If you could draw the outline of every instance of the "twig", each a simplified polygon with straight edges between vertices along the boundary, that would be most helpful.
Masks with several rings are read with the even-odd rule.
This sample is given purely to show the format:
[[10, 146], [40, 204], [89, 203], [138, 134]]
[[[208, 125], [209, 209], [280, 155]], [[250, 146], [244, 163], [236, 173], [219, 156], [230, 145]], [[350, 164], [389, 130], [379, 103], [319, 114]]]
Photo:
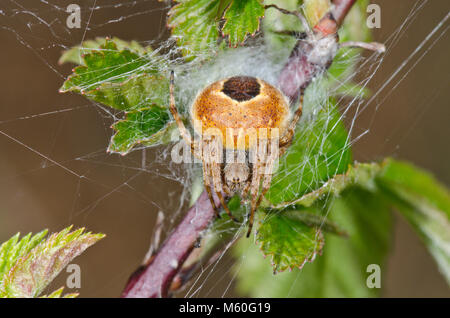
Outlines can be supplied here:
[[[121, 297], [130, 298], [138, 297], [142, 298], [167, 297], [173, 280], [192, 251], [198, 239], [213, 221], [216, 215], [205, 191], [204, 191], [193, 206], [187, 213], [184, 218], [152, 258], [150, 262], [142, 266], [131, 276]], [[305, 57], [304, 50], [312, 50], [312, 47], [306, 47], [305, 41], [300, 41], [294, 49], [284, 68], [280, 74], [278, 85], [283, 92], [292, 99], [296, 99], [316, 75], [319, 70], [318, 66], [310, 63]], [[325, 37], [336, 31], [348, 12], [356, 0], [333, 0], [334, 7], [331, 12], [314, 27], [314, 32], [319, 35]], [[216, 206], [221, 206], [216, 198]]]
[[[233, 239], [225, 245], [206, 257], [206, 261], [203, 265], [201, 261], [202, 259], [192, 253], [189, 258], [197, 258], [195, 261], [189, 264], [185, 264], [180, 270], [175, 277], [170, 288], [170, 291], [179, 291], [185, 287], [185, 283], [190, 280], [193, 274], [200, 268], [207, 268], [216, 262], [236, 241], [239, 237], [233, 236]], [[185, 262], [188, 263], [188, 261]]]
[[357, 0], [334, 0], [332, 1], [333, 5], [332, 14], [338, 26], [340, 26], [342, 23], [348, 12], [351, 8], [355, 2]]
[[[154, 256], [149, 264], [143, 268], [138, 269], [132, 276], [128, 282], [122, 296], [128, 298], [144, 298], [167, 297], [169, 288], [173, 279], [191, 252], [201, 232], [205, 230], [215, 218], [215, 214], [208, 197], [205, 191], [204, 191], [193, 206], [189, 210], [184, 218]], [[218, 206], [219, 202], [216, 198], [215, 202]]]

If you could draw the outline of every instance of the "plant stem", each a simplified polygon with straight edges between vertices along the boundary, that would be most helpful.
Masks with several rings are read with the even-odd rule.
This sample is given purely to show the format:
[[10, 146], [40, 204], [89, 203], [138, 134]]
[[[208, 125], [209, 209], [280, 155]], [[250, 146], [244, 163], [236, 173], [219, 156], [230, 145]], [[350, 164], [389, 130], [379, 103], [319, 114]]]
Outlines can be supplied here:
[[[215, 212], [205, 191], [204, 190], [194, 205], [189, 210], [182, 221], [170, 235], [158, 251], [152, 258], [150, 262], [142, 268], [138, 269], [130, 278], [124, 291], [121, 297], [130, 298], [144, 298], [167, 297], [169, 288], [173, 279], [191, 252], [202, 231], [206, 230], [215, 217]], [[220, 204], [219, 199], [215, 198], [217, 207]]]
[[[201, 235], [215, 219], [215, 212], [204, 190], [199, 198], [186, 214], [184, 218], [148, 263], [141, 266], [130, 278], [122, 294], [123, 298], [144, 298], [167, 297], [172, 281], [192, 251], [198, 239]], [[295, 100], [317, 74], [319, 70], [316, 66], [309, 63], [305, 57], [303, 41], [298, 42], [280, 75], [278, 85], [285, 95]], [[356, 0], [333, 0], [334, 7], [330, 15], [325, 16], [315, 27], [313, 31], [321, 33], [324, 37], [330, 34], [322, 30], [332, 30], [329, 27], [330, 23], [335, 28], [335, 32]], [[217, 208], [221, 203], [215, 198]], [[320, 25], [326, 25], [328, 28], [319, 28]]]
[[357, 0], [333, 0], [332, 2], [334, 6], [331, 13], [336, 21], [336, 22], [339, 27], [342, 23], [348, 12], [351, 8], [355, 2]]

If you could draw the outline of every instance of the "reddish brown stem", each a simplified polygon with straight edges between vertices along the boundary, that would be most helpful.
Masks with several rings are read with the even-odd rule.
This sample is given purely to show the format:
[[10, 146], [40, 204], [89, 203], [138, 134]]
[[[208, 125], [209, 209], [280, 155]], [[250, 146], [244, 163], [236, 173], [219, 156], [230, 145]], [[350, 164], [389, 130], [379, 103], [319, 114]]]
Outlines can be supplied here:
[[334, 7], [331, 13], [336, 21], [338, 26], [340, 26], [348, 12], [356, 1], [357, 0], [334, 0], [333, 3]]
[[[193, 249], [195, 244], [203, 231], [207, 229], [216, 216], [205, 190], [187, 213], [184, 218], [148, 263], [143, 265], [131, 276], [121, 297], [130, 298], [138, 297], [142, 298], [167, 297], [172, 281]], [[288, 97], [295, 99], [317, 74], [317, 66], [309, 64], [305, 57], [304, 52], [312, 48], [305, 47], [300, 40], [280, 75], [278, 86]], [[328, 36], [331, 29], [336, 30], [356, 0], [333, 0], [334, 7], [331, 20], [329, 15], [320, 21], [314, 30]], [[217, 208], [221, 203], [215, 198]]]
[[[330, 66], [334, 55], [328, 55], [329, 60], [324, 60], [318, 64], [310, 63], [308, 58], [312, 55], [315, 48], [310, 42], [300, 40], [292, 51], [287, 63], [280, 73], [278, 80], [278, 85], [284, 93], [293, 103], [317, 74]], [[335, 37], [337, 42], [337, 30], [355, 1], [356, 0], [334, 0], [332, 11], [326, 14], [313, 28], [314, 34], [317, 38], [330, 36]]]
[[[154, 256], [149, 264], [137, 270], [130, 279], [121, 297], [130, 298], [144, 298], [167, 297], [169, 288], [172, 280], [191, 252], [201, 232], [205, 230], [215, 218], [215, 214], [208, 197], [205, 190], [200, 196], [192, 208], [191, 207], [184, 218]], [[216, 199], [217, 206], [221, 203]]]

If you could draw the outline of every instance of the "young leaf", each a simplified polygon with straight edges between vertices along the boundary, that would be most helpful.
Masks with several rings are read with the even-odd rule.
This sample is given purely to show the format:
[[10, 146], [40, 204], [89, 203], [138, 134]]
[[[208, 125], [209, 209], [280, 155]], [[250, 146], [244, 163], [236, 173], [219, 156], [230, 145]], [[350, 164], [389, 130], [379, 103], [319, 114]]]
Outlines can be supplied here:
[[[48, 295], [44, 295], [39, 298], [61, 298], [62, 293], [64, 288], [65, 287], [61, 287], [50, 294]], [[78, 297], [79, 294], [77, 293], [71, 293], [69, 294], [65, 294], [62, 298], [74, 298]]]
[[172, 28], [172, 34], [177, 40], [178, 45], [182, 48], [183, 55], [189, 58], [192, 58], [198, 55], [215, 48], [218, 37], [218, 22], [217, 17], [220, 7], [220, 0], [186, 0], [182, 1], [178, 0], [178, 4], [171, 8], [169, 12], [168, 27]]
[[[372, 34], [371, 31], [367, 25], [366, 21], [368, 13], [367, 12], [367, 8], [370, 3], [370, 0], [360, 0], [355, 2], [353, 6], [350, 10], [338, 31], [339, 35], [340, 42], [351, 41], [359, 41], [370, 42], [372, 38]], [[352, 50], [360, 53], [360, 50], [354, 49]], [[355, 62], [353, 65], [356, 66]]]
[[216, 18], [218, 20], [222, 18], [226, 9], [227, 9], [234, 0], [220, 0], [219, 5], [218, 12]]
[[[74, 73], [66, 80], [60, 92], [74, 91], [82, 94], [90, 99], [119, 110], [123, 110], [128, 112], [127, 118], [114, 124], [113, 127], [117, 132], [111, 139], [109, 151], [125, 154], [137, 143], [153, 144], [165, 139], [171, 131], [169, 128], [167, 111], [161, 106], [168, 105], [169, 80], [165, 77], [160, 75], [149, 67], [150, 56], [145, 54], [151, 51], [134, 44], [121, 41], [106, 39], [106, 42], [83, 56], [84, 65], [75, 68]], [[95, 46], [102, 40], [98, 39], [88, 45]]]
[[[286, 60], [291, 51], [294, 47], [297, 41], [295, 37], [283, 34], [284, 31], [305, 31], [301, 22], [296, 16], [285, 14], [274, 8], [269, 8], [265, 10], [265, 15], [262, 21], [262, 25], [264, 40], [270, 51], [282, 62]], [[298, 0], [272, 0], [270, 1], [264, 1], [265, 6], [266, 5], [274, 4], [281, 8], [291, 11], [298, 11], [300, 8], [300, 4]]]
[[43, 240], [47, 233], [47, 230], [44, 230], [31, 237], [31, 233], [25, 236], [19, 241], [20, 232], [18, 233], [5, 242], [0, 246], [0, 286], [2, 285], [3, 279], [5, 274], [8, 273], [17, 261], [19, 259], [23, 257], [38, 244]]
[[330, 10], [331, 6], [330, 0], [304, 0], [304, 14], [310, 25], [312, 27], [317, 24], [324, 15]]
[[223, 35], [228, 37], [229, 45], [235, 47], [243, 42], [248, 34], [254, 35], [259, 30], [260, 20], [264, 15], [265, 11], [264, 6], [260, 0], [234, 0], [225, 12], [224, 19], [225, 17], [225, 23], [222, 30]]
[[70, 232], [71, 226], [59, 232], [52, 234], [49, 238], [39, 243], [27, 254], [18, 259], [14, 265], [3, 277], [3, 281], [0, 287], [0, 297], [36, 297], [40, 295], [45, 288], [59, 273], [69, 262], [99, 240], [105, 236], [102, 234], [97, 234], [85, 233], [83, 228]]
[[111, 139], [108, 151], [121, 153], [123, 155], [127, 154], [136, 144], [142, 144], [151, 145], [159, 142], [164, 138], [168, 139], [171, 136], [168, 136], [174, 125], [167, 125], [170, 119], [166, 108], [163, 108], [156, 105], [149, 106], [150, 107], [132, 111], [126, 113], [126, 118], [113, 124], [112, 128], [117, 132]]
[[168, 104], [168, 100], [169, 82], [167, 78], [156, 75], [150, 75], [145, 73], [143, 74], [135, 75], [120, 83], [109, 82], [105, 82], [101, 84], [94, 90], [84, 92], [83, 94], [87, 97], [95, 101], [114, 108], [116, 109], [128, 111], [144, 108], [155, 104], [163, 106]]
[[108, 39], [98, 50], [94, 50], [83, 56], [84, 64], [75, 68], [73, 73], [64, 83], [59, 92], [64, 92], [73, 91], [84, 94], [98, 88], [102, 84], [106, 82], [119, 83], [126, 81], [130, 76], [153, 71], [145, 67], [150, 63], [148, 59], [127, 49], [119, 50], [115, 42]]
[[[93, 50], [97, 50], [109, 40], [109, 38], [98, 37], [93, 40], [89, 40], [83, 41], [81, 45], [73, 47], [63, 52], [58, 62], [59, 64], [68, 63], [72, 63], [80, 65], [85, 65], [83, 55], [91, 53]], [[113, 37], [112, 40], [116, 45], [118, 50], [121, 51], [127, 49], [135, 52], [140, 55], [144, 55], [152, 52], [151, 46], [143, 47], [139, 42], [135, 41], [130, 41], [130, 42], [122, 40], [116, 37]]]
[[264, 215], [260, 223], [256, 236], [262, 251], [265, 256], [270, 256], [274, 273], [297, 267], [302, 268], [305, 263], [313, 261], [317, 253], [321, 252], [323, 245], [323, 237], [319, 227], [310, 227], [301, 221], [292, 216], [292, 213], [272, 213], [268, 215]]

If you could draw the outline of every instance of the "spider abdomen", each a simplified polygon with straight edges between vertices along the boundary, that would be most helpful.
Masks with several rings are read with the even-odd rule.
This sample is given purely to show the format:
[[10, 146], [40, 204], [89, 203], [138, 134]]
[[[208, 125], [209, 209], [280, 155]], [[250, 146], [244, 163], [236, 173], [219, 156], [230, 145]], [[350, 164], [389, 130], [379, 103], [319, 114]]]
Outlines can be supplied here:
[[[220, 131], [224, 141], [227, 135], [227, 128], [233, 131], [234, 138], [233, 147], [237, 147], [237, 134], [242, 134], [246, 135], [251, 134], [250, 130], [256, 130], [257, 138], [266, 138], [272, 134], [273, 129], [277, 129], [280, 137], [285, 130], [289, 117], [289, 105], [285, 96], [276, 88], [263, 80], [252, 77], [244, 76], [237, 76], [217, 81], [211, 84], [198, 94], [191, 108], [191, 116], [196, 132], [203, 135], [208, 134], [208, 131]], [[247, 139], [244, 146], [246, 149], [250, 146], [250, 142]], [[266, 129], [266, 134], [260, 133], [260, 129]]]

